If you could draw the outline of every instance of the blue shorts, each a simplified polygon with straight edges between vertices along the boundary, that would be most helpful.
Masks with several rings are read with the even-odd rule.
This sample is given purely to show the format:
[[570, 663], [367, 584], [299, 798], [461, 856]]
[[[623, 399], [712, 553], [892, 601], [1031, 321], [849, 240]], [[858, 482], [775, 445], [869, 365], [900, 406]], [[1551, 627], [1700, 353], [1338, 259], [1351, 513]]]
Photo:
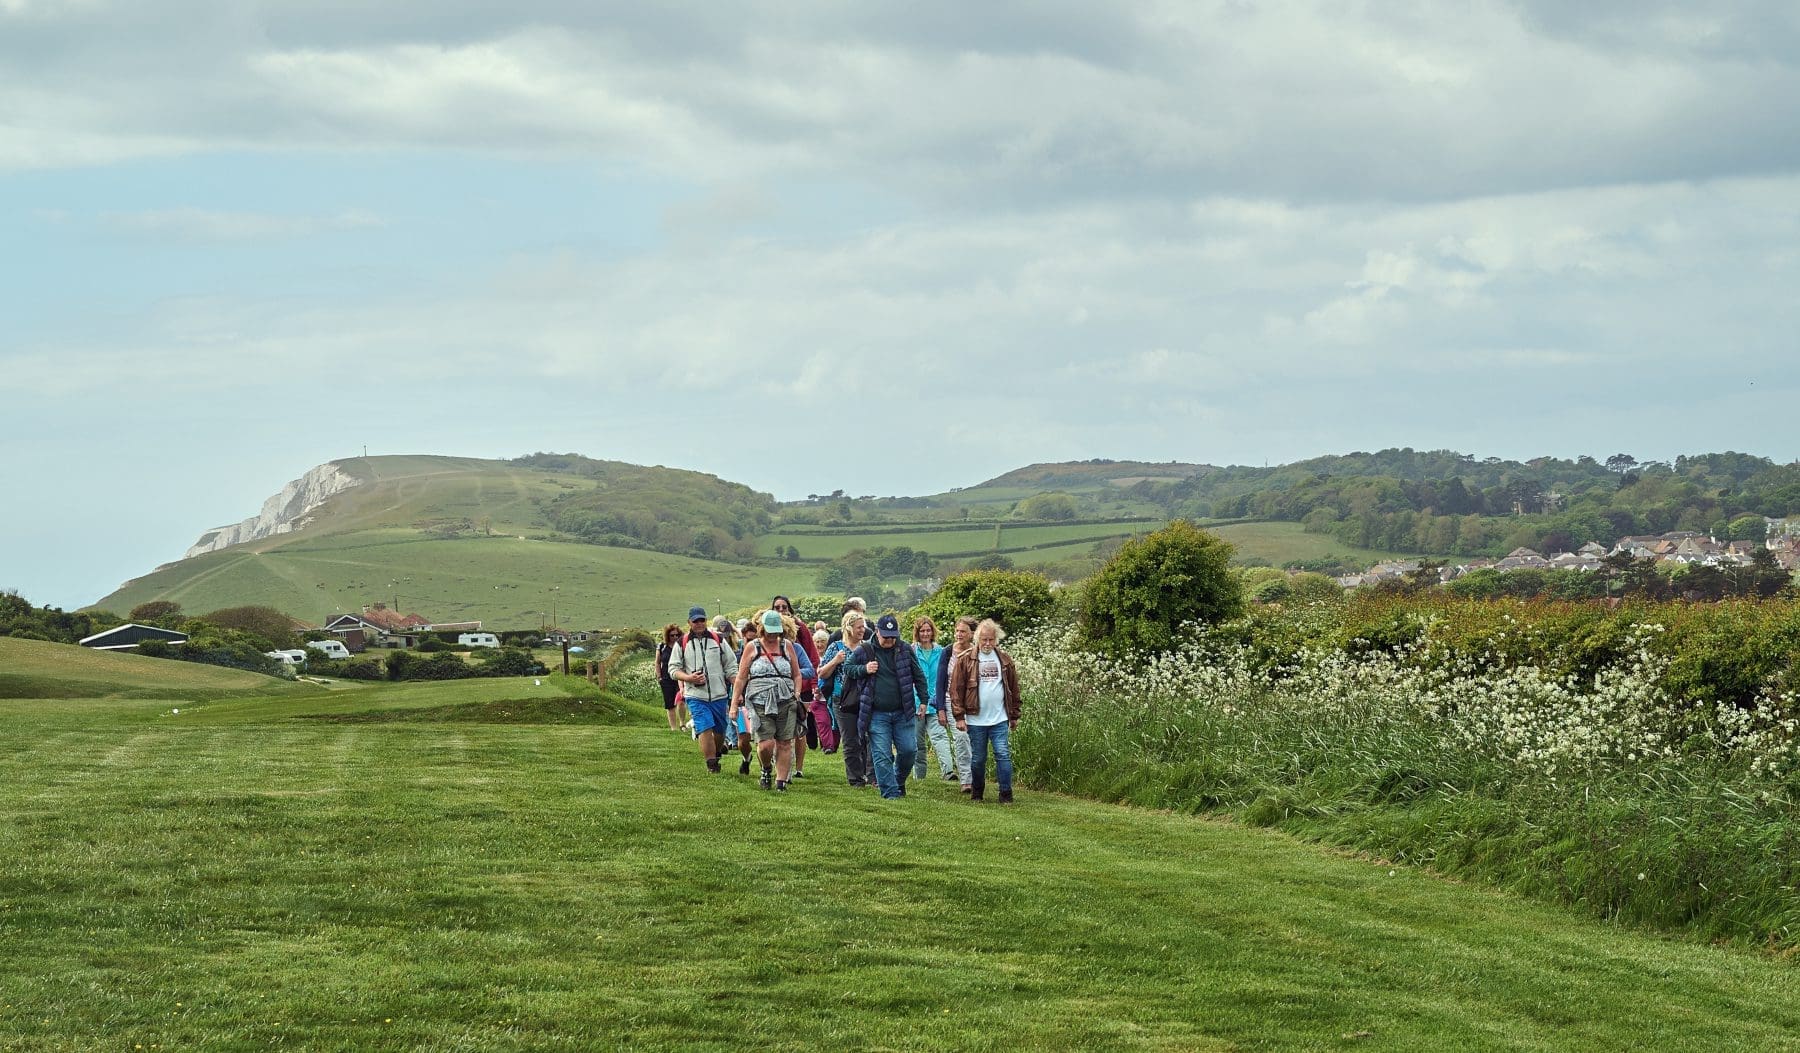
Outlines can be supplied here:
[[689, 698], [687, 702], [694, 724], [696, 734], [714, 730], [723, 735], [729, 735], [727, 714], [730, 700], [702, 701]]

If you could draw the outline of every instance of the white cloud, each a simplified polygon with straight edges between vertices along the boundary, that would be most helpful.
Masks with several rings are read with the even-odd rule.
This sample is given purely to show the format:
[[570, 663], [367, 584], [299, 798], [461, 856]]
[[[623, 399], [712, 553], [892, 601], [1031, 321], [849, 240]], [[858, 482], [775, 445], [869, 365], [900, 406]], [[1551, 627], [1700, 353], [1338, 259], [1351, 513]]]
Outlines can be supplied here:
[[116, 232], [153, 238], [197, 242], [228, 242], [300, 237], [324, 232], [368, 229], [385, 225], [381, 217], [367, 211], [351, 210], [328, 216], [311, 216], [219, 211], [186, 207], [179, 208], [108, 214], [101, 217], [102, 225]]

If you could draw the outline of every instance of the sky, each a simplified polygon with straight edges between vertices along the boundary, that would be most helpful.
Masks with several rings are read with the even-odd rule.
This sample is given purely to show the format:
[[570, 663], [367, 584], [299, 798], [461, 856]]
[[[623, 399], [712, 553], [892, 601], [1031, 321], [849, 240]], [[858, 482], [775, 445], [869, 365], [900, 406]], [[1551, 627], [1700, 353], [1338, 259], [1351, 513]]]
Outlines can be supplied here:
[[1060, 2], [483, 2], [0, 0], [0, 583], [35, 603], [77, 608], [180, 554], [206, 529], [255, 515], [264, 499], [315, 465], [363, 453], [509, 457], [544, 450], [705, 470], [788, 499], [816, 492], [932, 494], [1038, 461], [1105, 458], [1248, 465], [1399, 446], [1505, 457], [1750, 452], [1789, 462], [1800, 455], [1800, 5], [1631, 0], [1436, 3]]

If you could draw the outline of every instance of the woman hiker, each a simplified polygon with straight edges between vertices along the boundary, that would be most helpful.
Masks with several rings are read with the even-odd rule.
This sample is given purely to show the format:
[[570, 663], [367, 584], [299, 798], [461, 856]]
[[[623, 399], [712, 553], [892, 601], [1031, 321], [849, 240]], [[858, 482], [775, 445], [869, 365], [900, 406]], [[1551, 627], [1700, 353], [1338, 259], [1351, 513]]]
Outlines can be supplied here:
[[769, 609], [760, 615], [761, 636], [745, 645], [733, 687], [729, 718], [747, 707], [755, 712], [755, 732], [761, 764], [760, 788], [786, 791], [792, 768], [794, 740], [798, 730], [802, 676], [801, 654], [796, 645], [786, 639], [787, 623], [779, 612]]
[[1004, 633], [995, 620], [985, 619], [976, 627], [974, 652], [961, 655], [951, 678], [951, 707], [958, 727], [969, 732], [971, 747], [972, 801], [983, 800], [987, 749], [992, 744], [1001, 804], [1013, 802], [1013, 770], [1009, 735], [1019, 719], [1020, 701], [1017, 673], [1012, 658], [997, 646]]

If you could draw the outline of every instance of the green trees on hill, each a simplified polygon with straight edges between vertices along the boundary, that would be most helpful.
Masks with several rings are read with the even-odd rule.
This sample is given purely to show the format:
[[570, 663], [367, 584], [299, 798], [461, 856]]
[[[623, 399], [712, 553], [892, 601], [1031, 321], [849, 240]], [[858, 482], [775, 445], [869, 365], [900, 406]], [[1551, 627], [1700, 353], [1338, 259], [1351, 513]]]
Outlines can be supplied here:
[[520, 466], [547, 468], [589, 480], [593, 486], [570, 491], [546, 504], [544, 514], [555, 529], [592, 542], [650, 548], [665, 552], [719, 559], [752, 559], [755, 554], [754, 538], [772, 527], [778, 506], [772, 496], [704, 473], [661, 467], [646, 467], [567, 454], [536, 453], [511, 462]]
[[1499, 555], [1521, 546], [1547, 552], [1570, 551], [1589, 541], [1609, 545], [1622, 536], [1684, 530], [1725, 533], [1737, 539], [1760, 540], [1763, 518], [1800, 514], [1800, 465], [1780, 465], [1753, 455], [1726, 453], [1677, 458], [1673, 463], [1643, 462], [1619, 453], [1602, 463], [1589, 456], [1571, 460], [1540, 458], [1525, 462], [1475, 458], [1452, 452], [1393, 449], [1309, 460], [1273, 468], [1229, 467], [1178, 481], [1145, 480], [1132, 487], [1133, 496], [1157, 503], [1173, 516], [1286, 520], [1358, 547], [1462, 556]]

